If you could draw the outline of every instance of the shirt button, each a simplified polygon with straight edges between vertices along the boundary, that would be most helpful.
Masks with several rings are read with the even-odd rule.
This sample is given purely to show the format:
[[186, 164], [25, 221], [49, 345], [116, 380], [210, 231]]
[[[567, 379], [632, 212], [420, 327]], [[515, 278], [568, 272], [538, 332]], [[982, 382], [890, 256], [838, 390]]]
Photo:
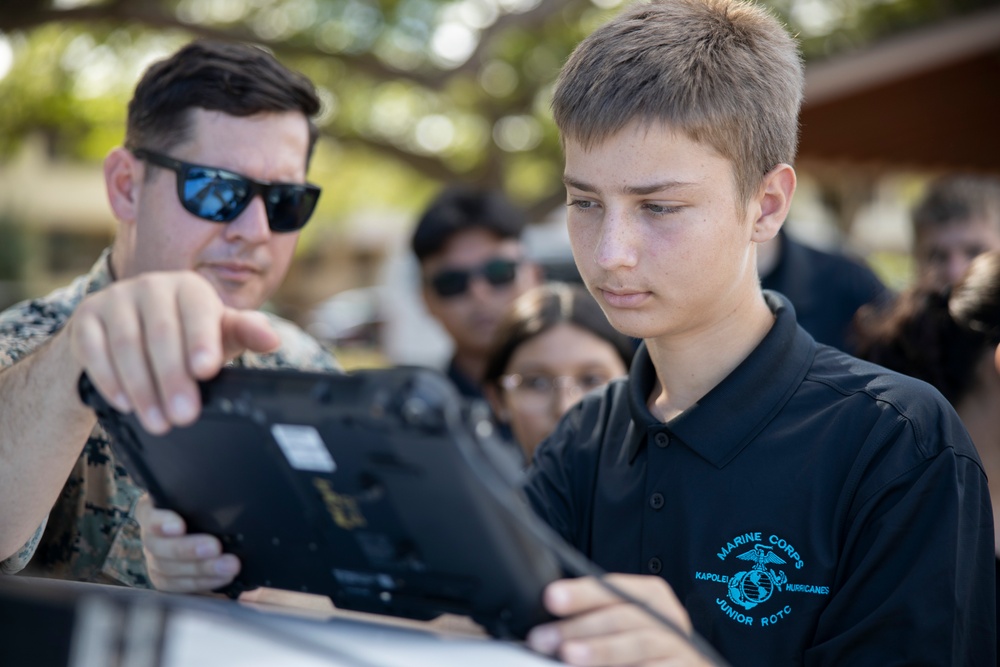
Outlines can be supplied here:
[[654, 439], [657, 446], [661, 448], [666, 448], [670, 443], [669, 437], [666, 433], [660, 432], [655, 435]]
[[664, 505], [664, 496], [660, 493], [656, 492], [651, 495], [649, 501], [650, 506], [655, 510], [660, 510]]
[[649, 571], [653, 574], [659, 574], [662, 569], [662, 563], [658, 557], [653, 557], [649, 559], [647, 566]]

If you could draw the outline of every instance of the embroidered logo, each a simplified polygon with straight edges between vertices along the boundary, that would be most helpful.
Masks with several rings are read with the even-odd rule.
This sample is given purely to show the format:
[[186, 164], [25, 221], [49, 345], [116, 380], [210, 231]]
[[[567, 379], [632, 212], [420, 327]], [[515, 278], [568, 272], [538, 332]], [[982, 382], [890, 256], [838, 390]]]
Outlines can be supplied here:
[[[780, 604], [788, 599], [775, 594], [792, 593], [804, 593], [828, 596], [830, 587], [799, 583], [790, 583], [785, 570], [790, 566], [797, 570], [803, 568], [805, 564], [797, 550], [785, 539], [773, 533], [764, 539], [762, 532], [748, 532], [732, 538], [715, 555], [725, 563], [731, 555], [736, 559], [728, 562], [737, 567], [736, 560], [751, 563], [748, 570], [745, 565], [731, 575], [704, 571], [695, 571], [695, 579], [720, 583], [726, 586], [725, 594], [716, 598], [716, 603], [724, 614], [735, 622], [752, 627], [770, 627], [793, 614], [792, 604]], [[753, 615], [747, 613], [760, 606]]]
[[748, 610], [768, 600], [776, 589], [780, 591], [782, 586], [787, 582], [787, 577], [783, 571], [776, 572], [766, 566], [770, 564], [782, 565], [787, 562], [773, 553], [773, 547], [763, 545], [758, 543], [750, 550], [735, 557], [739, 559], [754, 562], [751, 571], [741, 571], [734, 574], [729, 580], [728, 593], [731, 600]]

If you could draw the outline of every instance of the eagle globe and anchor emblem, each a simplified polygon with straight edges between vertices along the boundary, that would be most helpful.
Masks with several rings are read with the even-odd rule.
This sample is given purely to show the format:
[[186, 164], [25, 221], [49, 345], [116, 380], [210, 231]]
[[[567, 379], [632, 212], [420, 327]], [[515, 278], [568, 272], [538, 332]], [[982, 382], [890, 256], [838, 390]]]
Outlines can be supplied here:
[[787, 577], [783, 571], [776, 572], [766, 566], [770, 564], [781, 565], [787, 562], [774, 553], [772, 547], [756, 543], [753, 549], [736, 556], [736, 558], [754, 563], [750, 570], [737, 572], [728, 581], [728, 593], [731, 600], [748, 610], [768, 600], [776, 589], [780, 592], [782, 586], [787, 583]]

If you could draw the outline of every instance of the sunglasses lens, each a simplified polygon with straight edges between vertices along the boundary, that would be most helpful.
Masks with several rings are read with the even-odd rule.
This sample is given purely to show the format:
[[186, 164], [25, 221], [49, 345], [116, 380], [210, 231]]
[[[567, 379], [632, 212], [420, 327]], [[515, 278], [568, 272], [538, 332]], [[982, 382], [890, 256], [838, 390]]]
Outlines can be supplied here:
[[482, 268], [482, 274], [491, 285], [498, 286], [509, 284], [516, 278], [517, 263], [509, 260], [503, 260], [497, 259], [489, 262]]
[[456, 296], [465, 292], [468, 288], [473, 275], [482, 276], [490, 285], [497, 287], [510, 284], [516, 277], [518, 263], [507, 259], [493, 259], [477, 269], [467, 270], [460, 270], [454, 269], [441, 271], [430, 279], [431, 286], [439, 296], [446, 297]]
[[439, 296], [444, 297], [456, 296], [465, 292], [468, 287], [470, 276], [467, 271], [447, 270], [438, 273], [431, 278], [430, 283], [432, 287]]
[[191, 167], [186, 170], [183, 183], [182, 201], [186, 209], [197, 216], [210, 221], [227, 222], [237, 217], [249, 201], [252, 194], [252, 190], [248, 181], [234, 174], [230, 174], [221, 170], [201, 167]]
[[319, 189], [313, 186], [301, 185], [284, 184], [270, 186], [265, 199], [270, 229], [276, 232], [291, 232], [301, 229], [312, 215], [319, 196]]

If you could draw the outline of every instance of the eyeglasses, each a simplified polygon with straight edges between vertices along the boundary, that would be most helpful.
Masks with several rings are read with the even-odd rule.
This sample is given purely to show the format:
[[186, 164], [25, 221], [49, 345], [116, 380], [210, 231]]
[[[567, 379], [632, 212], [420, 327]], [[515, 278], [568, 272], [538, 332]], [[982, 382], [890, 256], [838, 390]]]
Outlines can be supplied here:
[[269, 228], [274, 232], [291, 232], [299, 230], [306, 224], [313, 212], [321, 191], [320, 187], [310, 184], [263, 182], [220, 168], [183, 162], [162, 154], [142, 148], [132, 149], [133, 156], [148, 163], [175, 171], [178, 196], [184, 208], [195, 216], [213, 222], [228, 223], [240, 215], [256, 195], [261, 194], [265, 205]]
[[539, 373], [509, 374], [500, 377], [500, 385], [506, 390], [543, 400], [549, 399], [555, 395], [557, 389], [569, 392], [571, 396], [579, 397], [595, 389], [608, 383], [613, 377], [602, 373], [591, 372], [576, 376], [553, 376]]
[[467, 291], [473, 277], [482, 276], [492, 287], [500, 287], [512, 283], [515, 279], [520, 261], [501, 258], [493, 258], [481, 266], [468, 269], [445, 269], [428, 278], [428, 283], [439, 296], [446, 298], [458, 296]]

